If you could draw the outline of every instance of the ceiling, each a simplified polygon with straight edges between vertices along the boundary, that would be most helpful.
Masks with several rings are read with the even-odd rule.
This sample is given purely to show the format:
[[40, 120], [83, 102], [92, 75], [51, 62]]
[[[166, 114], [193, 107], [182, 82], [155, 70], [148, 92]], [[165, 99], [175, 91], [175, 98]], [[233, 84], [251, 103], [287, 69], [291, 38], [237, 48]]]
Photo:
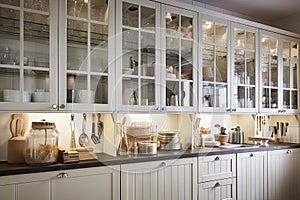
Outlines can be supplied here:
[[266, 22], [272, 23], [279, 20], [283, 19], [300, 12], [300, 0], [194, 0], [200, 2], [216, 7], [231, 11], [259, 19]]

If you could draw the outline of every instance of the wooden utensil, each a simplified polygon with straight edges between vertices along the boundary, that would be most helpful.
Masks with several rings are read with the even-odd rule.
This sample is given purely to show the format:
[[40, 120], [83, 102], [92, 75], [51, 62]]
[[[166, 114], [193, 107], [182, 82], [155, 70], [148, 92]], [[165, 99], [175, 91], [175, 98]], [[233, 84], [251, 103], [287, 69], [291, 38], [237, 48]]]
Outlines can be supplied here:
[[12, 120], [17, 119], [22, 119], [23, 122], [21, 123], [23, 124], [21, 130], [20, 129], [21, 133], [21, 134], [19, 135], [24, 136], [28, 126], [28, 114], [12, 114]]

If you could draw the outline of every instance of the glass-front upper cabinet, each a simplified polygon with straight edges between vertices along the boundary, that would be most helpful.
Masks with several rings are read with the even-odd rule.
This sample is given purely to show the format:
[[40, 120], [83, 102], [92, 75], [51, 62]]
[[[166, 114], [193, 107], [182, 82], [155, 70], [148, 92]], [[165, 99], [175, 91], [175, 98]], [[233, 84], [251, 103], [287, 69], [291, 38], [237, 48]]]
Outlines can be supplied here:
[[162, 26], [162, 35], [161, 40], [162, 48], [161, 46], [162, 52], [161, 56], [162, 60], [162, 64], [160, 68], [162, 84], [161, 99], [162, 110], [173, 111], [192, 111], [196, 109], [197, 95], [197, 77], [196, 52], [197, 44], [196, 46], [197, 22], [197, 15], [193, 12], [182, 9], [178, 9], [170, 6], [163, 6], [161, 18]]
[[0, 91], [0, 110], [56, 110], [57, 96], [57, 60], [56, 47], [57, 39], [56, 35], [57, 21], [57, 9], [55, 9], [55, 1], [45, 0], [33, 0], [29, 1], [17, 0], [0, 0]]
[[116, 6], [116, 14], [117, 18], [116, 23], [116, 32], [117, 46], [116, 50], [117, 54], [116, 61], [116, 89], [117, 109], [124, 111], [146, 111], [155, 110], [159, 104], [159, 72], [157, 71], [159, 62], [159, 58], [158, 54], [159, 48], [159, 17], [159, 4], [148, 1], [136, 1], [120, 1]]
[[298, 83], [299, 73], [298, 69], [299, 57], [299, 41], [288, 37], [273, 33], [265, 31], [261, 31], [261, 39], [260, 37], [261, 45], [261, 74], [262, 78], [261, 99], [261, 112], [278, 113], [294, 113], [299, 110], [298, 95], [299, 95], [298, 91], [299, 87]]
[[228, 29], [228, 22], [218, 19], [207, 16], [203, 16], [201, 21], [200, 34], [200, 41], [202, 49], [202, 67], [201, 71], [202, 79], [201, 77], [202, 87], [202, 92], [200, 92], [200, 109], [206, 112], [224, 112], [230, 107], [228, 95], [229, 93], [229, 85], [230, 81], [228, 79], [230, 73], [230, 69], [228, 67], [228, 48], [229, 44]]
[[113, 109], [112, 94], [113, 94], [114, 66], [113, 60], [114, 56], [114, 45], [112, 36], [113, 30], [114, 16], [112, 10], [114, 7], [114, 1], [100, 0], [66, 0], [64, 1], [59, 1], [60, 17], [61, 28], [59, 32], [60, 58], [59, 62], [60, 66], [60, 82], [59, 109], [76, 110], [93, 110], [110, 111]]
[[282, 61], [283, 65], [282, 70], [282, 99], [281, 97], [282, 105], [282, 109], [278, 111], [281, 112], [297, 112], [299, 109], [299, 104], [298, 99], [299, 95], [298, 91], [299, 89], [299, 82], [298, 84], [299, 76], [299, 68], [298, 70], [299, 62], [299, 41], [294, 41], [290, 38], [283, 38], [282, 45]]
[[259, 84], [258, 84], [258, 78], [257, 74], [258, 70], [258, 45], [258, 29], [250, 27], [239, 24], [233, 24], [232, 33], [233, 38], [232, 47], [232, 54], [233, 58], [232, 63], [233, 68], [232, 72], [231, 91], [231, 111], [256, 113], [258, 110], [257, 102]]

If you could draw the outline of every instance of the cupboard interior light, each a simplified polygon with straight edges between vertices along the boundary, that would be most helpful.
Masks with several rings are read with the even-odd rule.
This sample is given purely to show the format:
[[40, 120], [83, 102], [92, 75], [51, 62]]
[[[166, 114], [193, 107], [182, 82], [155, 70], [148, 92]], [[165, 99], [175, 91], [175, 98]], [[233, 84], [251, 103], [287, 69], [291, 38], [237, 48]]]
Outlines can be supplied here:
[[88, 1], [89, 0], [84, 0], [84, 4], [85, 2], [87, 5]]
[[262, 37], [261, 42], [265, 42], [268, 38], [264, 37]]
[[203, 25], [203, 29], [211, 29], [213, 24], [211, 24], [213, 23], [208, 21], [204, 23], [206, 24]]

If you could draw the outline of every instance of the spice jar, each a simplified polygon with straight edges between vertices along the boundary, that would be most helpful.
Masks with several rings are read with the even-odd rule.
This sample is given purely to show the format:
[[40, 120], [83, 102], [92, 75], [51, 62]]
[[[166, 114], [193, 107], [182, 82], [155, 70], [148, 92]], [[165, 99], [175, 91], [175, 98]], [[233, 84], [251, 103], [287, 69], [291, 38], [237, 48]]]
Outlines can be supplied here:
[[45, 165], [54, 163], [57, 161], [58, 151], [58, 141], [59, 137], [58, 136], [59, 134], [57, 130], [54, 122], [49, 122], [44, 121], [40, 122], [32, 122], [32, 126], [30, 131], [28, 135], [26, 135], [26, 143], [25, 162], [30, 165]]

